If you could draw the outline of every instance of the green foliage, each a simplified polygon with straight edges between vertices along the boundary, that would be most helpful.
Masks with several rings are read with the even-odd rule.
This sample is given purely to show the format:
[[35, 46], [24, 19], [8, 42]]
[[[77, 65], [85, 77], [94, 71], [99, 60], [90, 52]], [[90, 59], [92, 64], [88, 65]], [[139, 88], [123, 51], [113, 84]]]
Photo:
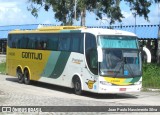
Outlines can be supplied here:
[[[110, 19], [110, 24], [116, 23], [114, 22], [117, 21], [121, 22], [124, 17], [121, 12], [120, 3], [123, 1], [130, 6], [130, 10], [135, 12], [136, 15], [143, 16], [147, 21], [148, 19], [148, 15], [150, 11], [149, 8], [152, 2], [151, 0], [109, 0], [77, 0], [76, 17], [77, 17], [76, 20], [78, 20], [81, 16], [81, 25], [85, 25], [86, 10], [94, 13], [95, 13], [101, 20], [103, 15], [104, 15]], [[47, 12], [49, 8], [52, 8], [55, 13], [55, 16], [56, 20], [62, 22], [62, 25], [72, 25], [73, 23], [75, 13], [74, 8], [75, 4], [75, 0], [28, 0], [29, 3], [31, 3], [29, 8], [27, 9], [32, 12], [31, 13], [31, 14], [36, 17], [38, 16], [38, 11], [42, 6]], [[155, 0], [156, 3], [160, 2], [158, 1], [160, 0]], [[40, 7], [38, 7], [39, 5]]]
[[[144, 16], [145, 19], [148, 20], [148, 13], [151, 11], [147, 8], [149, 8], [151, 4], [151, 1], [144, 0], [146, 1], [142, 0], [136, 0], [138, 1], [129, 0], [130, 7], [130, 10], [137, 11], [135, 13], [139, 15], [140, 16]], [[127, 1], [128, 1], [128, 0], [124, 0]]]
[[156, 3], [160, 2], [160, 0], [155, 0]]
[[1, 74], [5, 74], [6, 72], [6, 62], [2, 62], [1, 64], [0, 62], [0, 72]]
[[143, 83], [143, 88], [160, 88], [160, 65], [151, 63], [152, 64], [145, 64], [147, 63], [143, 64], [143, 81], [142, 79]]
[[[38, 16], [38, 12], [41, 7], [42, 7], [46, 10], [44, 11], [48, 11], [50, 7], [51, 9], [52, 7], [53, 12], [55, 13], [54, 16], [56, 20], [62, 22], [61, 26], [62, 25], [71, 25], [73, 24], [74, 14], [74, 0], [28, 0], [29, 2], [30, 3], [31, 3], [29, 7], [28, 8], [29, 11], [31, 11], [31, 14], [36, 17]], [[78, 12], [77, 15], [79, 16]]]

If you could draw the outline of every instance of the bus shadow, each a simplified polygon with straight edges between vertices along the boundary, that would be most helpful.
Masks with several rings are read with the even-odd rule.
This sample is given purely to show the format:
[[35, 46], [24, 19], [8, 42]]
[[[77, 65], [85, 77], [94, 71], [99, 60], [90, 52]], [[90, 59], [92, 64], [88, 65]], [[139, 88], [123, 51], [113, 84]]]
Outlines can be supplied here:
[[47, 83], [36, 81], [32, 81], [31, 85], [38, 87], [47, 89], [54, 90], [61, 92], [64, 92], [70, 94], [74, 93], [72, 88], [69, 88], [60, 86]]
[[131, 94], [124, 93], [118, 94], [106, 94], [108, 93], [104, 94], [99, 94], [87, 92], [84, 92], [83, 95], [84, 96], [91, 98], [100, 99], [135, 99], [139, 97]]
[[[74, 93], [73, 90], [73, 89], [65, 87], [55, 85], [47, 83], [36, 81], [31, 81], [31, 84], [30, 85], [37, 87], [48, 89], [54, 90], [62, 92], [69, 93], [69, 94]], [[6, 78], [7, 81], [13, 82], [17, 83], [16, 82], [18, 83], [18, 79], [16, 78]]]
[[6, 78], [7, 81], [16, 82], [18, 83], [18, 79], [15, 77], [11, 78]]
[[[134, 99], [139, 97], [131, 94], [124, 94], [126, 93], [122, 94], [98, 94], [84, 91], [82, 95], [82, 96], [91, 98], [100, 99]], [[42, 82], [36, 81], [32, 81], [31, 84], [33, 86], [47, 89], [54, 90], [61, 92], [62, 92], [70, 94], [74, 94], [74, 92], [72, 88], [69, 88], [55, 85]], [[18, 83], [18, 79], [16, 78], [6, 78], [7, 81], [16, 82]], [[76, 94], [75, 95], [76, 97]]]

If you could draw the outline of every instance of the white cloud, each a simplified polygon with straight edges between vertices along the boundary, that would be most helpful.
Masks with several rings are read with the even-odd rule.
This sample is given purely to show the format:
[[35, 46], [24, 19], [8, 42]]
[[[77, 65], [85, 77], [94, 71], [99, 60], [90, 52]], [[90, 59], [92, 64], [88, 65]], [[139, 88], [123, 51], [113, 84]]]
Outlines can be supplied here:
[[[150, 13], [148, 14], [149, 20], [150, 21], [145, 20], [144, 17], [139, 17], [137, 14], [136, 19], [136, 24], [139, 25], [155, 24], [159, 24], [160, 18], [160, 6], [159, 9], [157, 4], [152, 4], [152, 6], [150, 8]], [[134, 25], [135, 23], [135, 18], [132, 13], [131, 11], [122, 11], [123, 14], [125, 18], [123, 20], [122, 24], [125, 25]]]
[[29, 1], [27, 0], [0, 0], [0, 26], [5, 25], [12, 25], [29, 24], [38, 24], [47, 23], [47, 24], [49, 23], [56, 24], [54, 17], [53, 11], [50, 9], [47, 13], [42, 7], [38, 13], [38, 18], [35, 18], [32, 14], [31, 16], [31, 12], [27, 10], [27, 7], [31, 4], [27, 2]]
[[123, 16], [126, 18], [128, 18], [133, 16], [131, 12], [122, 11]]
[[35, 23], [36, 21], [36, 20], [27, 9], [26, 0], [14, 0], [12, 1], [8, 0], [4, 1], [0, 0], [0, 25], [15, 25], [24, 24]]

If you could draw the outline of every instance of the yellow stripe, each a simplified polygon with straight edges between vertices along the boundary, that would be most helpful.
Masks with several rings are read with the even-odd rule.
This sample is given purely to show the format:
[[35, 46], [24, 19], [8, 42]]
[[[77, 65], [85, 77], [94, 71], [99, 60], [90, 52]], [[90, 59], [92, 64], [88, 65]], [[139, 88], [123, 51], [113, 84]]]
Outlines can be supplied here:
[[108, 77], [104, 77], [105, 80], [110, 83], [117, 85], [130, 85], [132, 83], [129, 82], [125, 82], [128, 80], [125, 78], [116, 78]]

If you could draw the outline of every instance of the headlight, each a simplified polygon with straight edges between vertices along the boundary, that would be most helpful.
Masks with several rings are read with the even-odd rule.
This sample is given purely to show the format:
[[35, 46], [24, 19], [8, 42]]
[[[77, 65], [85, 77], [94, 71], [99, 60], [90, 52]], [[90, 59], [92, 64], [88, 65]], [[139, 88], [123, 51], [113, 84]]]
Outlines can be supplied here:
[[100, 81], [100, 84], [104, 85], [108, 85], [111, 86], [112, 84], [105, 81]]
[[134, 85], [138, 85], [142, 84], [142, 81], [137, 81], [139, 82], [135, 82]]

